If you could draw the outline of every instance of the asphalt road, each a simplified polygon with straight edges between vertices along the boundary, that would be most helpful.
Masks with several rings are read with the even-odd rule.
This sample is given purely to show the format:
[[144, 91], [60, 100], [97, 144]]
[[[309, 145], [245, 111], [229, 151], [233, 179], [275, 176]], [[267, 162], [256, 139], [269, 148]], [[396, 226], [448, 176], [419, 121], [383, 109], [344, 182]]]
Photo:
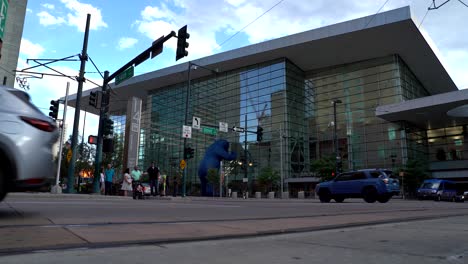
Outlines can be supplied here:
[[[468, 216], [468, 203], [459, 203], [424, 201], [406, 201], [394, 199], [385, 204], [368, 204], [359, 199], [347, 200], [343, 203], [322, 204], [316, 200], [263, 200], [200, 199], [196, 198], [167, 200], [134, 200], [117, 197], [63, 196], [23, 194], [9, 196], [0, 206], [0, 255], [11, 257], [44, 250], [67, 250], [72, 257], [74, 248], [86, 248], [92, 252], [117, 251], [127, 248], [150, 246], [165, 244], [192, 245], [184, 242], [199, 241], [195, 244], [212, 243], [219, 241], [234, 241], [238, 238], [252, 239], [286, 233], [291, 234], [315, 231], [309, 235], [316, 236], [320, 233], [351, 227], [365, 228], [371, 226], [386, 224], [400, 225], [418, 223], [414, 221], [428, 220], [443, 221], [460, 217], [466, 220]], [[387, 229], [395, 240], [399, 240], [399, 233]], [[462, 232], [467, 232], [468, 226], [454, 224], [454, 228], [464, 228]], [[352, 237], [347, 239], [350, 245], [356, 242]], [[426, 243], [423, 238], [419, 239], [415, 236], [414, 240]], [[167, 257], [171, 258], [169, 251]]]

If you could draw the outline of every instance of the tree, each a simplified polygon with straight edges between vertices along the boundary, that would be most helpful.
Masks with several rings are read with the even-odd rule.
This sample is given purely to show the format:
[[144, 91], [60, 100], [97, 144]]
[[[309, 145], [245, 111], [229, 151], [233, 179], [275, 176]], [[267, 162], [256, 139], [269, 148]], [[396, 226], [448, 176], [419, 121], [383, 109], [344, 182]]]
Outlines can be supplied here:
[[213, 197], [215, 193], [215, 189], [219, 184], [219, 177], [218, 170], [213, 168], [210, 168], [207, 173], [207, 181], [212, 185], [213, 195]]
[[336, 161], [336, 157], [332, 156], [326, 156], [319, 159], [313, 161], [311, 165], [311, 170], [317, 174], [317, 175], [321, 180], [322, 181], [326, 181], [331, 179], [334, 177], [332, 173], [335, 171]]
[[277, 187], [280, 180], [280, 175], [278, 171], [273, 170], [273, 168], [269, 166], [264, 168], [260, 171], [259, 177], [258, 175], [257, 179], [260, 185], [264, 186], [265, 190], [265, 192], [272, 191], [274, 187]]
[[429, 175], [427, 173], [427, 164], [424, 160], [416, 159], [408, 159], [406, 165], [403, 169], [404, 175], [400, 182], [402, 182], [403, 186], [404, 192], [409, 194], [410, 196], [414, 196], [416, 190], [421, 184], [425, 179], [429, 178]]

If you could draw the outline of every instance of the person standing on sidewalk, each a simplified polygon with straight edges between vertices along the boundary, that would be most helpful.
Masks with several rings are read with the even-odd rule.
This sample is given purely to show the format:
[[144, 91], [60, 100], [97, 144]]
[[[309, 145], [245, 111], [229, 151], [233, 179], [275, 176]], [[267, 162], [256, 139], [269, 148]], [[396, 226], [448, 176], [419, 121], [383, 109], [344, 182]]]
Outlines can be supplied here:
[[105, 176], [105, 195], [111, 195], [111, 192], [113, 180], [114, 174], [115, 174], [114, 169], [113, 169], [111, 164], [108, 164], [107, 168], [104, 172]]
[[100, 177], [100, 193], [101, 195], [105, 194], [105, 181], [104, 166], [101, 166]]
[[150, 185], [151, 195], [154, 196], [158, 195], [159, 191], [159, 184], [158, 180], [160, 175], [159, 168], [156, 166], [155, 165], [154, 161], [153, 161], [147, 171], [149, 177]]
[[128, 194], [128, 191], [133, 191], [132, 184], [132, 179], [130, 175], [130, 171], [129, 168], [126, 168], [123, 179], [121, 190], [125, 191], [124, 192], [124, 193], [125, 198]]
[[133, 184], [133, 199], [136, 199], [137, 195], [137, 191], [139, 186], [141, 186], [140, 177], [141, 179], [141, 174], [142, 174], [138, 167], [138, 165], [135, 165], [134, 168], [131, 173], [131, 176]]

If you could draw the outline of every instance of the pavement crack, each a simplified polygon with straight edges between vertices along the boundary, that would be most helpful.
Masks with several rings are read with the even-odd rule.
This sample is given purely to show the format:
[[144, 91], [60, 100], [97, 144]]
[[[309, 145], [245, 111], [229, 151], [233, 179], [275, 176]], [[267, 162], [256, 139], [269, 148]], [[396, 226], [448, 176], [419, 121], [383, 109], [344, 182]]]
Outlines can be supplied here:
[[81, 240], [82, 240], [88, 244], [92, 244], [92, 242], [79, 235], [75, 233], [67, 227], [63, 227], [64, 231], [65, 230], [74, 236]]

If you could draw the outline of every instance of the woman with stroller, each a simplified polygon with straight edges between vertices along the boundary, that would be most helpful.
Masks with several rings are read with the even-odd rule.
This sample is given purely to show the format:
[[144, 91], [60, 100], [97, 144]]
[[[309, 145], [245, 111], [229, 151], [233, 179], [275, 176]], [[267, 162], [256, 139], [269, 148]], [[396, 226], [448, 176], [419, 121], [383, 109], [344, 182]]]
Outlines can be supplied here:
[[125, 172], [124, 170], [124, 175], [121, 190], [125, 191], [124, 192], [124, 196], [126, 196], [128, 195], [128, 191], [133, 191], [132, 183], [133, 181], [130, 175], [130, 171], [129, 168], [126, 168]]

